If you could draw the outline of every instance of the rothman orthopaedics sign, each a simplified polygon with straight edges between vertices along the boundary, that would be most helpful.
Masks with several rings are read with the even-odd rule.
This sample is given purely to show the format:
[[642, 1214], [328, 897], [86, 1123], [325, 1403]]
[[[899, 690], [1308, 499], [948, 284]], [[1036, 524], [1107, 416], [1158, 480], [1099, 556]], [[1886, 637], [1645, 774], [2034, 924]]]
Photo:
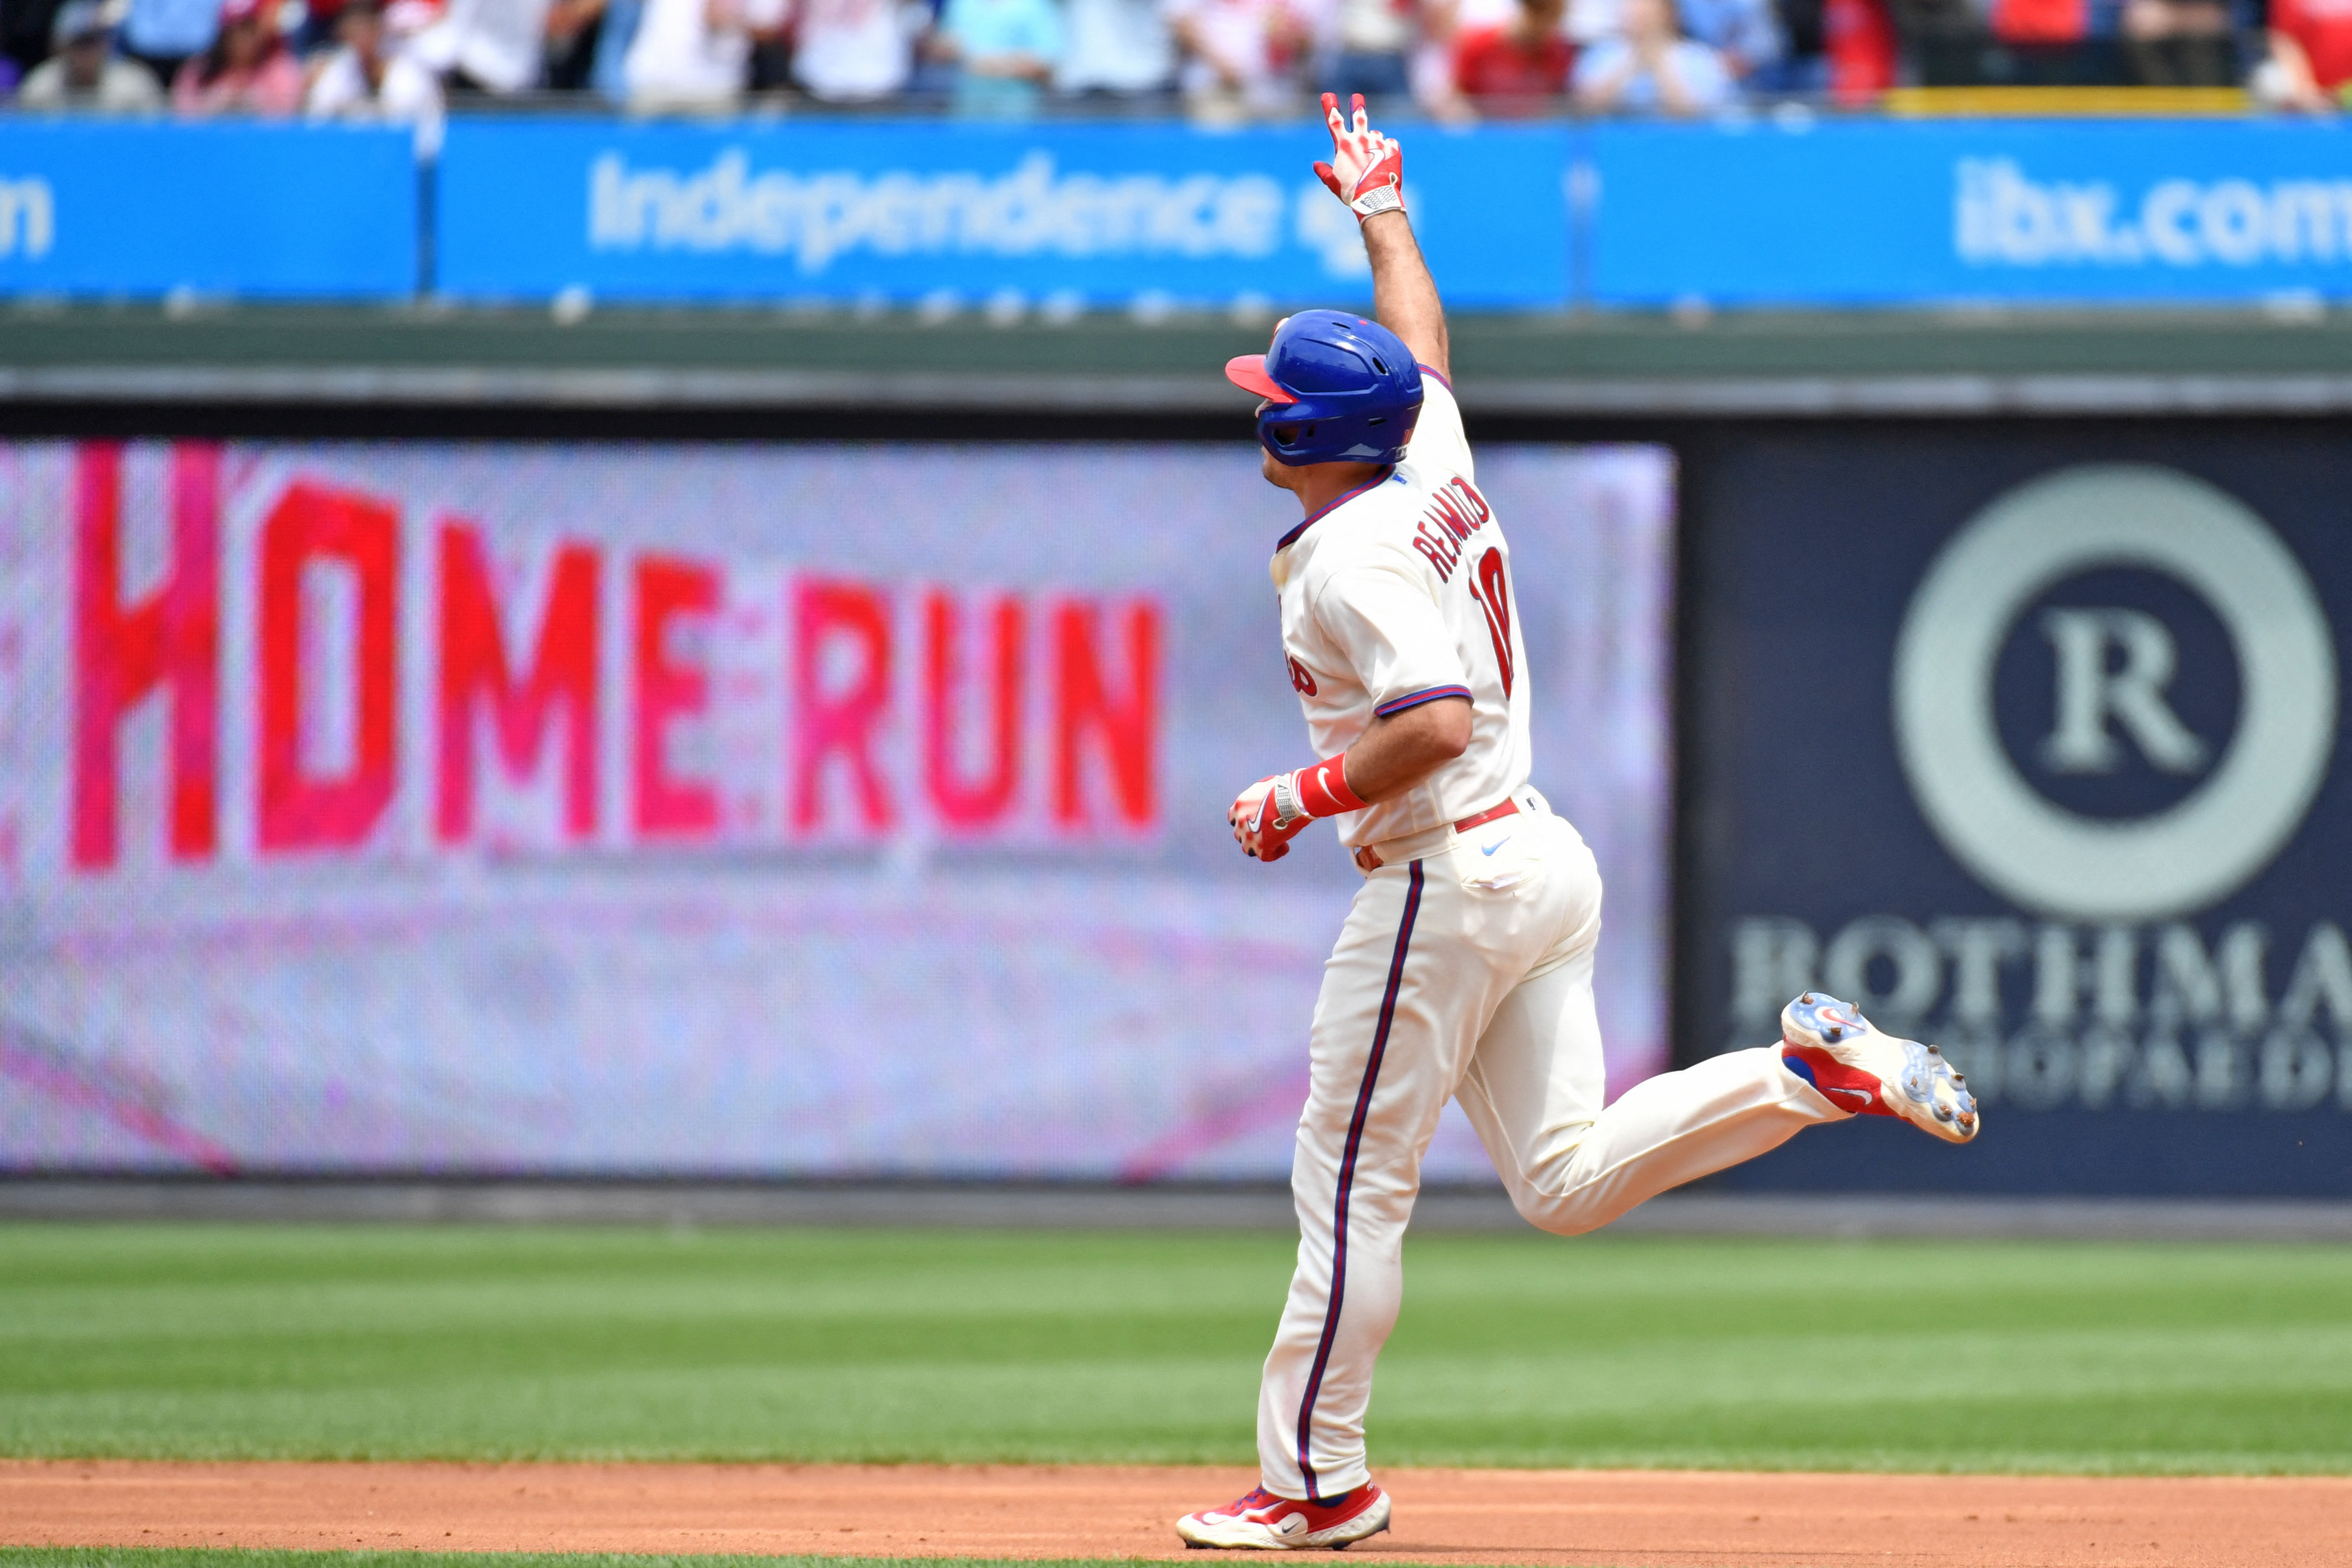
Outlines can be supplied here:
[[1715, 490], [1738, 500], [1707, 527], [1727, 550], [1706, 604], [1699, 691], [1720, 680], [1738, 700], [1700, 727], [1696, 820], [1712, 824], [1685, 1010], [1697, 1052], [1768, 1038], [1785, 996], [1815, 984], [1858, 1003], [1891, 1030], [1941, 1041], [1988, 1105], [1987, 1130], [1963, 1163], [1868, 1147], [1832, 1171], [1832, 1153], [1799, 1151], [1739, 1181], [2009, 1190], [2317, 1195], [2352, 1188], [2352, 899], [2346, 895], [2347, 790], [2341, 685], [2348, 559], [2329, 499], [2344, 482], [2334, 443], [2293, 431], [1987, 432], [1960, 429], [1838, 439], [1790, 434], [1746, 444]]

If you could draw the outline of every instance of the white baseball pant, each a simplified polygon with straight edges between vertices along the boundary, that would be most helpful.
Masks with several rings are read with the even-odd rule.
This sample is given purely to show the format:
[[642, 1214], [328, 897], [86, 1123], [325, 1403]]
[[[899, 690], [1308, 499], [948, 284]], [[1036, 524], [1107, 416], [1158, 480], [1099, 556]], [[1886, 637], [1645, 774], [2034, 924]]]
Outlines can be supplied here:
[[1422, 1159], [1447, 1098], [1458, 1098], [1522, 1216], [1541, 1229], [1570, 1236], [1603, 1226], [1654, 1195], [1770, 1150], [1806, 1126], [1848, 1116], [1762, 1049], [1731, 1052], [1638, 1084], [1604, 1110], [1604, 1061], [1591, 988], [1602, 889], [1592, 854], [1570, 824], [1537, 806], [1448, 841], [1427, 858], [1370, 873], [1326, 968], [1311, 1030], [1311, 1088], [1297, 1133], [1293, 1185], [1301, 1233], [1297, 1271], [1262, 1384], [1258, 1432], [1264, 1486], [1281, 1496], [1332, 1499], [1368, 1479], [1363, 1432], [1375, 1361], [1398, 1316], [1402, 1289], [1402, 1244], [1419, 1186]]

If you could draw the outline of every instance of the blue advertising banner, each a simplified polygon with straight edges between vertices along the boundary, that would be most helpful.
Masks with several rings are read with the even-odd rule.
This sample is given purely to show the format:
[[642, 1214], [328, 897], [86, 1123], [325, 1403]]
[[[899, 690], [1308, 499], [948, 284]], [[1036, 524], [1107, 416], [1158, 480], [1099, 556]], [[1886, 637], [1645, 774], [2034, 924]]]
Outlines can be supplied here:
[[1582, 143], [1594, 182], [1589, 286], [1595, 304], [1654, 306], [1694, 298], [1725, 305], [1909, 303], [1970, 300], [2101, 301], [2220, 300], [2352, 293], [2352, 131], [2330, 122], [2235, 121], [2071, 123], [1855, 121], [1730, 127], [1597, 126]]
[[[1124, 305], [1147, 297], [1198, 306], [1253, 297], [1276, 305], [1368, 299], [1370, 283], [1353, 217], [1318, 183], [1308, 166], [1317, 135], [1311, 125], [1212, 134], [1179, 125], [987, 125], [901, 122], [683, 124], [459, 119], [450, 125], [437, 183], [438, 287], [455, 298], [547, 298], [572, 288], [621, 298], [908, 300], [941, 297]], [[1567, 131], [1556, 127], [1421, 135], [1412, 148], [1412, 197], [1433, 267], [1452, 303], [1471, 308], [1558, 308], [1568, 298]]]
[[2336, 501], [2352, 481], [2342, 429], [2210, 426], [2100, 432], [1979, 426], [1754, 434], [1725, 445], [1695, 484], [1686, 597], [1685, 850], [1679, 1040], [1683, 1058], [1772, 1040], [1781, 1004], [1812, 986], [1855, 1002], [1888, 1030], [1942, 1043], [1986, 1103], [1985, 1132], [1958, 1150], [1876, 1120], [1812, 1132], [1722, 1179], [1728, 1186], [2352, 1197], [2352, 762], [2342, 745], [2341, 661], [2352, 626], [2352, 553]]
[[414, 293], [418, 278], [418, 183], [411, 134], [404, 129], [224, 122], [118, 121], [15, 118], [0, 122], [0, 294], [154, 296], [183, 290], [213, 296], [303, 298], [403, 296]]
[[[1464, 308], [1644, 308], [1695, 298], [1729, 306], [2203, 300], [2352, 296], [2352, 129], [2326, 123], [2240, 121], [2076, 123], [1855, 121], [1414, 130], [1410, 158], [1417, 225], [1448, 300]], [[436, 178], [437, 287], [462, 300], [543, 299], [573, 289], [613, 299], [1020, 302], [1045, 306], [1346, 302], [1370, 294], [1353, 222], [1307, 171], [1312, 128], [1288, 126], [1216, 134], [1174, 124], [976, 125], [883, 121], [686, 124], [479, 119], [453, 123]], [[387, 128], [18, 120], [0, 123], [0, 294], [349, 297], [405, 296], [417, 287], [420, 218], [416, 170], [406, 133]]]

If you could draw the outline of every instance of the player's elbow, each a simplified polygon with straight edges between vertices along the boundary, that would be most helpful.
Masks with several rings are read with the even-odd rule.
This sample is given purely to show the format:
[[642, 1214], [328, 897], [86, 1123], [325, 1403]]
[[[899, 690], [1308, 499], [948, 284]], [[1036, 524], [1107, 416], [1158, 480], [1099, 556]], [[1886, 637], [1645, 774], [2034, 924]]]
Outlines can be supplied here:
[[1449, 697], [1425, 704], [1423, 709], [1425, 745], [1433, 760], [1440, 764], [1456, 759], [1467, 750], [1472, 736], [1472, 705], [1467, 698]]

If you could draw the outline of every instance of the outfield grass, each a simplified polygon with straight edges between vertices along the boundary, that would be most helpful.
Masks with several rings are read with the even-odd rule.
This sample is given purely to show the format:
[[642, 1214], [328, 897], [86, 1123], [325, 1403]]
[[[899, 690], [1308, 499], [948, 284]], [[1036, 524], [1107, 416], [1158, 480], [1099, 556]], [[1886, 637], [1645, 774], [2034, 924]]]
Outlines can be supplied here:
[[[0, 1453], [69, 1456], [1251, 1461], [1255, 1382], [1290, 1265], [1290, 1243], [1270, 1235], [328, 1228], [0, 1227]], [[1409, 1243], [1406, 1312], [1381, 1367], [1371, 1436], [1376, 1463], [2114, 1472], [2352, 1472], [2352, 1249], [1545, 1238], [1428, 1237]]]

